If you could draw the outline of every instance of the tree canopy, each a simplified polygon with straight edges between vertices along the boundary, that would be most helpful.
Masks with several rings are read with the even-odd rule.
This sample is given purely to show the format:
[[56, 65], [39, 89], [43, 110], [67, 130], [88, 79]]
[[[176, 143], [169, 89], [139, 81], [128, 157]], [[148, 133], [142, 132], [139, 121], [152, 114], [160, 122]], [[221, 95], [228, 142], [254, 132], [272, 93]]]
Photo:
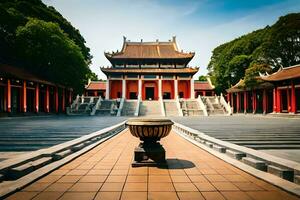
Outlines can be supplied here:
[[244, 82], [254, 86], [255, 82], [254, 77], [260, 73], [277, 71], [279, 67], [286, 67], [300, 63], [300, 13], [293, 13], [279, 18], [279, 19], [275, 24], [242, 36], [229, 42], [222, 44], [214, 49], [211, 59], [207, 68], [212, 81], [216, 87], [217, 92], [222, 92], [229, 88], [243, 78], [248, 80]]
[[39, 0], [4, 0], [0, 2], [0, 63], [11, 64], [20, 67], [25, 68], [29, 71], [37, 75], [50, 81], [72, 87], [79, 92], [82, 90], [86, 81], [90, 76], [94, 78], [97, 77], [91, 71], [88, 66], [91, 62], [92, 57], [90, 54], [90, 49], [85, 45], [85, 41], [78, 30], [71, 25], [64, 17], [51, 6], [47, 6]]

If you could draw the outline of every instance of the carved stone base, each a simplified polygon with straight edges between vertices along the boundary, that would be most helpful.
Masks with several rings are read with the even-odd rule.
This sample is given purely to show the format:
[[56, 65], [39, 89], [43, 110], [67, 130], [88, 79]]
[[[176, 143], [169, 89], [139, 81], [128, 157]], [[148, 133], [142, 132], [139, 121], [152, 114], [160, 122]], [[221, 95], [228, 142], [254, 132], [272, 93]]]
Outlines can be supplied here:
[[157, 142], [141, 142], [138, 147], [135, 148], [134, 153], [134, 161], [132, 164], [133, 167], [142, 166], [147, 166], [162, 165], [166, 165], [165, 152], [165, 150], [161, 144]]

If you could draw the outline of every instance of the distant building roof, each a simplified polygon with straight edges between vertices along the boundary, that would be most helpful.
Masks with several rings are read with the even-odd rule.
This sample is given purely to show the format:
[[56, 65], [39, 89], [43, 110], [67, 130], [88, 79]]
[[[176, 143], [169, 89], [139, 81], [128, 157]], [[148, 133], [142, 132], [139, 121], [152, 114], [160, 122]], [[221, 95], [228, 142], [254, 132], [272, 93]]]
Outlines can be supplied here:
[[194, 83], [194, 89], [197, 90], [214, 90], [215, 87], [213, 86], [211, 82], [207, 80], [208, 81], [201, 81], [195, 80]]
[[171, 59], [186, 58], [191, 59], [194, 57], [194, 53], [185, 53], [181, 51], [179, 51], [176, 43], [176, 39], [177, 38], [173, 37], [173, 40], [171, 40], [167, 42], [158, 42], [160, 41], [152, 42], [132, 42], [128, 41], [124, 36], [124, 40], [122, 50], [119, 52], [105, 53], [105, 55], [110, 61], [111, 57], [113, 59]]
[[[239, 82], [230, 88], [226, 90], [229, 93], [245, 91], [248, 91], [252, 89], [250, 88], [246, 87], [245, 82], [243, 79], [240, 79]], [[272, 83], [264, 81], [259, 77], [256, 77], [258, 81], [259, 79], [260, 81], [257, 86], [256, 85], [253, 89], [261, 89], [272, 88], [275, 86]]]
[[290, 79], [300, 78], [300, 63], [299, 65], [291, 66], [292, 67], [281, 68], [276, 72], [270, 75], [261, 75], [261, 78], [266, 81], [280, 81]]
[[101, 68], [101, 71], [106, 74], [109, 73], [129, 73], [148, 74], [168, 74], [172, 73], [179, 74], [187, 74], [185, 73], [192, 74], [192, 75], [198, 72], [198, 68], [191, 68], [188, 67], [184, 68], [150, 68], [152, 69], [147, 68], [143, 69], [139, 68], [133, 69], [135, 68]]
[[92, 81], [87, 85], [86, 85], [85, 89], [88, 90], [106, 90], [106, 82], [104, 81]]

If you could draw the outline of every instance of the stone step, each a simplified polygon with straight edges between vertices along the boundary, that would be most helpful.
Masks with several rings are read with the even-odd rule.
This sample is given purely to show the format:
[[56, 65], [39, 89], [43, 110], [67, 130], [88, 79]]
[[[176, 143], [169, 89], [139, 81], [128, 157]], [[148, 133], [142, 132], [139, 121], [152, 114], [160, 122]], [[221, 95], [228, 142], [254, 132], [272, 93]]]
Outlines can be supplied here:
[[268, 165], [267, 170], [270, 173], [277, 176], [289, 181], [293, 182], [294, 176], [294, 171], [292, 170], [282, 168], [271, 165]]
[[225, 153], [226, 152], [226, 148], [215, 144], [213, 144], [213, 149], [221, 153]]
[[30, 173], [35, 170], [41, 167], [46, 165], [51, 162], [52, 162], [52, 157], [45, 157], [38, 159], [34, 161], [31, 161], [19, 166], [13, 168], [9, 170], [7, 175], [9, 179], [13, 179], [14, 180], [26, 175], [26, 174]]
[[226, 153], [227, 155], [238, 160], [240, 160], [244, 157], [246, 157], [246, 154], [241, 152], [239, 152], [232, 150], [228, 150], [227, 148]]
[[300, 186], [300, 175], [296, 175], [295, 177], [294, 175], [294, 183], [299, 184]]
[[56, 153], [52, 156], [53, 160], [59, 160], [71, 154], [72, 152], [72, 150], [68, 149], [66, 150], [65, 150], [61, 152]]
[[257, 169], [263, 171], [267, 171], [267, 166], [265, 162], [261, 160], [259, 160], [249, 157], [244, 157], [242, 158], [242, 162], [244, 162], [244, 163]]

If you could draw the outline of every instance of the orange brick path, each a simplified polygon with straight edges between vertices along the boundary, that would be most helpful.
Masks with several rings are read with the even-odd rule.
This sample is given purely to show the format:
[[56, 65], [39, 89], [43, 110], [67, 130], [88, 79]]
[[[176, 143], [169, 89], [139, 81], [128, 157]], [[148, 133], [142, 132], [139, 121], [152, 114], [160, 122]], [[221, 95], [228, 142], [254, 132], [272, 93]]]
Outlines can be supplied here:
[[162, 142], [167, 152], [167, 156], [169, 169], [161, 169], [154, 167], [148, 167], [132, 168], [130, 164], [132, 160], [134, 147], [139, 143], [138, 139], [131, 136], [128, 131], [102, 144], [85, 154], [20, 191], [12, 195], [7, 199], [19, 199], [24, 200], [31, 199], [52, 200], [56, 199], [85, 200], [100, 200], [131, 199], [129, 200], [158, 199], [165, 200], [172, 199], [219, 200], [223, 199], [236, 200], [246, 200], [250, 199], [259, 200], [275, 200], [280, 199], [284, 200], [299, 199], [289, 194], [232, 166], [226, 163], [203, 150], [193, 145], [173, 132], [167, 137]]

